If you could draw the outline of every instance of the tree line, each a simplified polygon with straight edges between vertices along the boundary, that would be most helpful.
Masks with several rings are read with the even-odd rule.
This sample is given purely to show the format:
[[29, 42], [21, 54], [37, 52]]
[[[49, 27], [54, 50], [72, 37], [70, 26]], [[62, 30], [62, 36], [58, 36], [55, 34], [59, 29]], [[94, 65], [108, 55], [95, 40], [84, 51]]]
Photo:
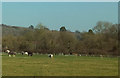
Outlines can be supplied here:
[[44, 54], [49, 53], [60, 54], [58, 53], [70, 54], [75, 53], [80, 54], [97, 55], [101, 55], [99, 54], [106, 55], [112, 55], [117, 56], [118, 54], [118, 40], [119, 42], [118, 35], [118, 24], [113, 24], [109, 22], [103, 22], [101, 21], [97, 22], [95, 27], [93, 29], [89, 29], [89, 31], [85, 32], [81, 32], [77, 30], [74, 32], [73, 32], [66, 30], [65, 26], [62, 26], [59, 31], [53, 30], [48, 30], [50, 29], [41, 24], [38, 24], [35, 28], [31, 25], [32, 26], [28, 27], [34, 29], [22, 35], [18, 36], [11, 35], [9, 34], [2, 37], [2, 46], [3, 50], [8, 49], [13, 50], [16, 52], [27, 51], [31, 51], [35, 53], [40, 53]]

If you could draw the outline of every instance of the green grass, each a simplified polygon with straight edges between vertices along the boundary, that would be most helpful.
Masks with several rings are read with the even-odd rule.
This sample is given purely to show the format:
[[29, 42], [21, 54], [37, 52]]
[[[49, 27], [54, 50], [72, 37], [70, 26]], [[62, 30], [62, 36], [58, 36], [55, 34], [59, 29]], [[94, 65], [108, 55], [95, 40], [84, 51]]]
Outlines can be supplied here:
[[3, 55], [2, 60], [2, 75], [5, 76], [117, 76], [118, 74], [118, 58], [109, 58], [105, 57], [103, 58], [97, 57], [79, 56], [53, 56], [55, 57], [51, 59], [46, 55], [35, 55], [32, 57], [25, 56], [19, 55], [18, 55], [15, 57], [8, 57], [7, 55]]

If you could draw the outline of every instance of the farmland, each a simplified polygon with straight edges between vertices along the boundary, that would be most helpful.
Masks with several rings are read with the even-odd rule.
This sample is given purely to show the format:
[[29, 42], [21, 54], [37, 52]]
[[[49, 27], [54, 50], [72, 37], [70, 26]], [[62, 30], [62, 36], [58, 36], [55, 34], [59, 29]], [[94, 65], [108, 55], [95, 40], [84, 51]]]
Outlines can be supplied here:
[[37, 54], [31, 57], [30, 57], [23, 55], [18, 55], [15, 57], [8, 57], [5, 53], [2, 58], [2, 75], [5, 76], [117, 76], [118, 74], [118, 58], [108, 57], [99, 58], [101, 57], [82, 56], [69, 56], [59, 55], [53, 56], [55, 57], [51, 59], [46, 55], [37, 55]]

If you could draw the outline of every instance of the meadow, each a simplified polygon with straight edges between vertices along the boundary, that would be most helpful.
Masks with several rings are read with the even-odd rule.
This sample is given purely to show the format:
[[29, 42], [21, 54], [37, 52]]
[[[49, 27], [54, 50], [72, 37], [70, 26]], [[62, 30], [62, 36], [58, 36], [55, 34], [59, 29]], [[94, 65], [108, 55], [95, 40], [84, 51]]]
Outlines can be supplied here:
[[22, 55], [18, 55], [15, 57], [8, 57], [7, 54], [4, 54], [2, 57], [2, 75], [5, 76], [117, 76], [118, 74], [118, 58], [116, 57], [106, 57], [100, 58], [100, 57], [82, 56], [71, 56], [57, 55], [53, 57], [55, 58], [50, 58], [46, 55], [34, 55], [31, 57], [32, 56]]

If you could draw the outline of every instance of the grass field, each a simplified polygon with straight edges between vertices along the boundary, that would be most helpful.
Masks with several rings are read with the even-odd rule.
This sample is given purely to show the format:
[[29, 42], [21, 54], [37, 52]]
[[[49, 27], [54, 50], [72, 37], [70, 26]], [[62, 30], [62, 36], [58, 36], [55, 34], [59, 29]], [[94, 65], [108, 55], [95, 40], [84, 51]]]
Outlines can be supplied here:
[[114, 58], [102, 57], [104, 58], [97, 57], [79, 56], [53, 56], [55, 57], [51, 59], [46, 55], [34, 55], [33, 57], [29, 57], [24, 55], [25, 56], [19, 55], [18, 55], [15, 57], [8, 57], [7, 55], [3, 55], [2, 60], [2, 75], [5, 76], [117, 76], [118, 74], [118, 58]]

